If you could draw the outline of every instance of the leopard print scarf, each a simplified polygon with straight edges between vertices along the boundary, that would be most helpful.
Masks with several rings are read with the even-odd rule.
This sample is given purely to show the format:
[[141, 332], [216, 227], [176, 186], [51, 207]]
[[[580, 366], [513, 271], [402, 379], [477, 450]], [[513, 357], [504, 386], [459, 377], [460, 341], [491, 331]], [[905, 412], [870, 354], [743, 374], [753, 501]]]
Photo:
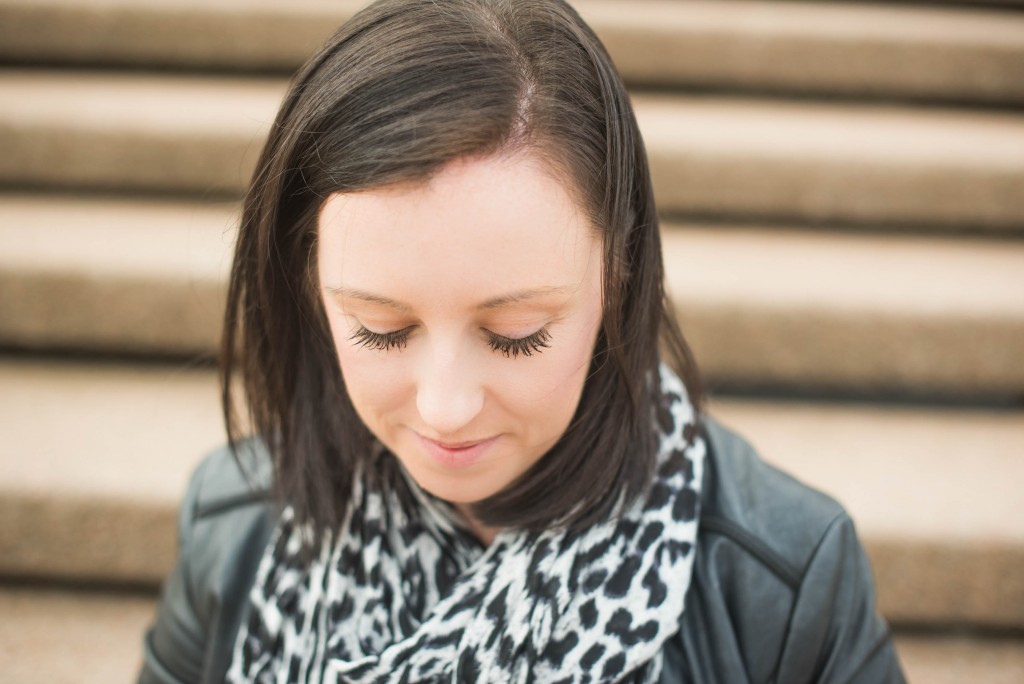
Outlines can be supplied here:
[[657, 422], [660, 436], [657, 474], [647, 493], [621, 515], [572, 536], [560, 530], [531, 533], [510, 529], [501, 531], [487, 549], [480, 546], [450, 507], [409, 482], [416, 502], [412, 511], [395, 495], [367, 486], [367, 479], [358, 477], [341, 535], [326, 535], [312, 561], [299, 559], [307, 534], [286, 508], [259, 565], [253, 589], [249, 622], [239, 633], [228, 675], [228, 682], [348, 682], [388, 684], [411, 682], [505, 683], [532, 682], [654, 682], [660, 677], [662, 645], [677, 631], [692, 570], [705, 446], [693, 425], [694, 416], [681, 381], [665, 367], [661, 368], [662, 398]]

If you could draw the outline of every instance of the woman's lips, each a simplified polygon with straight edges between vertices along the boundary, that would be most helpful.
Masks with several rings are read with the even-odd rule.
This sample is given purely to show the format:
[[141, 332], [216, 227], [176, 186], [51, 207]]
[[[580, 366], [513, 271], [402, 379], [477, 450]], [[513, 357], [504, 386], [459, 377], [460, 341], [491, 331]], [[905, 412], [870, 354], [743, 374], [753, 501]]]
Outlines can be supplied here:
[[416, 434], [428, 456], [441, 466], [451, 468], [460, 468], [467, 467], [479, 461], [496, 441], [498, 437], [493, 437], [488, 439], [472, 442], [448, 443], [440, 442], [427, 438], [417, 432]]

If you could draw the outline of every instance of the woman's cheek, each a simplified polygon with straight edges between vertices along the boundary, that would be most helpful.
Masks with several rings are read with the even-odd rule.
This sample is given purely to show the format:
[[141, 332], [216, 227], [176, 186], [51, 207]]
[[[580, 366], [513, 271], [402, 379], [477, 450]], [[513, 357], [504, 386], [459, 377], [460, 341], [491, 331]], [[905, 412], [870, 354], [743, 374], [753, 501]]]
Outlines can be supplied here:
[[399, 352], [388, 352], [367, 348], [354, 343], [346, 332], [341, 332], [332, 325], [334, 343], [341, 372], [347, 392], [358, 413], [368, 423], [391, 411], [401, 403], [405, 386], [409, 384], [409, 374]]
[[558, 413], [573, 412], [577, 404], [590, 366], [593, 343], [588, 330], [582, 329], [569, 330], [563, 329], [559, 337], [553, 339], [552, 347], [530, 357], [518, 359], [511, 363], [504, 385], [507, 390], [510, 403], [514, 403], [520, 410]]

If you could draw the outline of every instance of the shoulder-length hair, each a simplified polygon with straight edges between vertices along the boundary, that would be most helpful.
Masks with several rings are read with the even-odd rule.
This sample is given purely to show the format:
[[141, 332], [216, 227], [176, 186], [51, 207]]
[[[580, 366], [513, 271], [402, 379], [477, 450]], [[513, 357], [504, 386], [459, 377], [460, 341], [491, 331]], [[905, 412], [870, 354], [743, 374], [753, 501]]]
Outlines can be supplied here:
[[232, 399], [233, 377], [240, 372], [250, 424], [273, 455], [276, 495], [316, 530], [336, 528], [347, 504], [355, 465], [370, 456], [372, 437], [348, 399], [316, 281], [317, 214], [328, 195], [397, 183], [424, 181], [454, 159], [525, 149], [546, 161], [574, 194], [603, 239], [603, 318], [589, 372], [574, 418], [559, 442], [519, 479], [474, 507], [474, 513], [486, 526], [540, 529], [561, 525], [577, 530], [610, 515], [618, 500], [635, 500], [653, 475], [657, 438], [654, 426], [658, 388], [659, 340], [666, 360], [682, 378], [695, 408], [702, 398], [696, 367], [665, 296], [659, 228], [646, 154], [627, 92], [601, 42], [572, 8], [561, 0], [380, 0], [341, 27], [294, 77], [262, 152], [245, 198], [228, 292], [222, 344], [222, 400], [231, 446], [242, 436]]

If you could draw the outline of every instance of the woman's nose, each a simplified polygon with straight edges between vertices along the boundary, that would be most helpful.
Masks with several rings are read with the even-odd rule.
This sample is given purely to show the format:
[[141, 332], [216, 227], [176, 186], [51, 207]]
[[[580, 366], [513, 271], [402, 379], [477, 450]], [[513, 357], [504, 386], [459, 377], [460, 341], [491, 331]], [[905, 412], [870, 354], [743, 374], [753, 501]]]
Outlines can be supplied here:
[[484, 401], [484, 392], [467, 359], [456, 353], [440, 351], [433, 354], [419, 375], [416, 399], [419, 415], [425, 427], [433, 433], [426, 436], [438, 439], [473, 439], [479, 435], [467, 434], [464, 430], [482, 410]]

